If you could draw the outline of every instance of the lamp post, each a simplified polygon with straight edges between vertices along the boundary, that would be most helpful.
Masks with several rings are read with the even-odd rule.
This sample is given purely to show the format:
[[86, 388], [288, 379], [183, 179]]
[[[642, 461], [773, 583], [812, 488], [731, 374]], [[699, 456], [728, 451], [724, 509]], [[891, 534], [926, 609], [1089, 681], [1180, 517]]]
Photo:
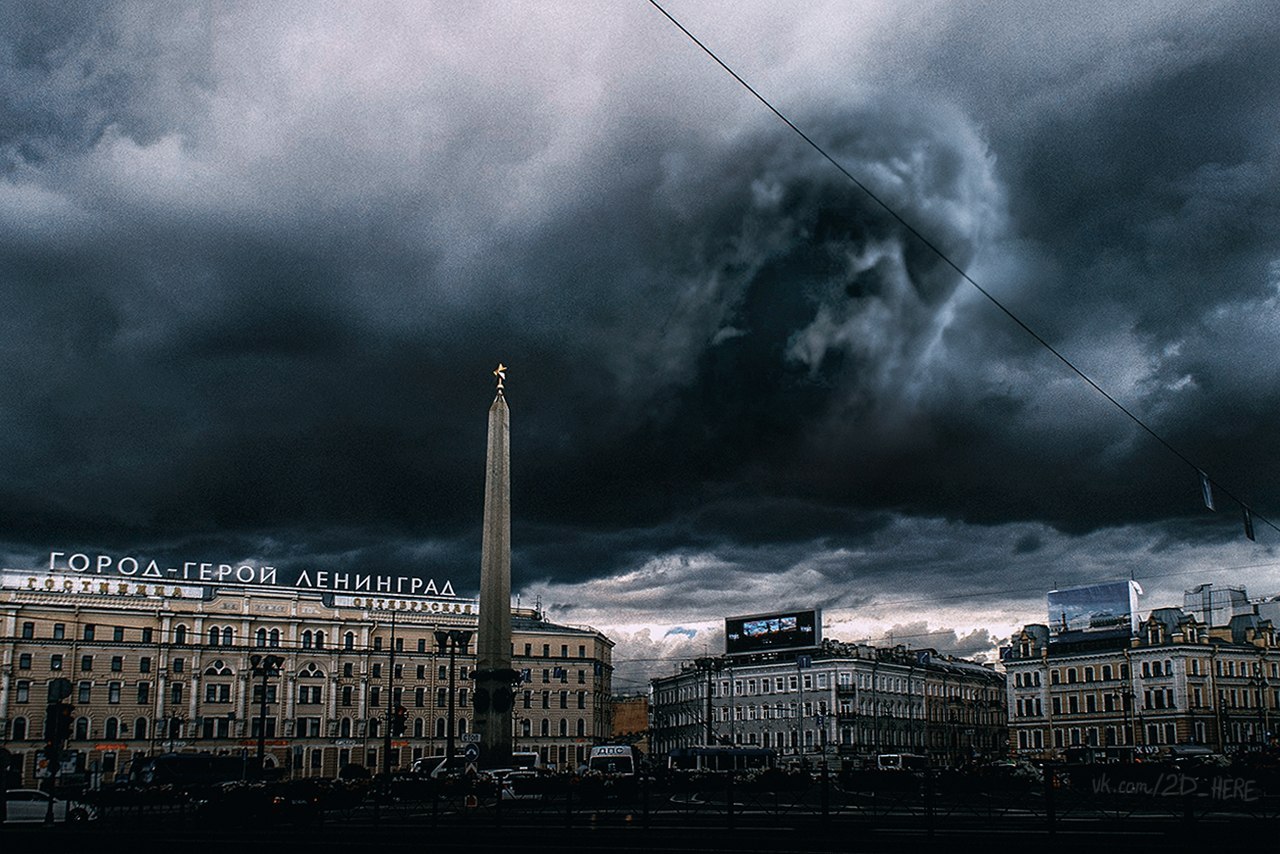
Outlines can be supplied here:
[[257, 742], [257, 762], [259, 774], [265, 773], [265, 743], [266, 731], [268, 678], [279, 674], [284, 661], [283, 657], [272, 654], [265, 655], [253, 654], [249, 658], [253, 675], [261, 678], [260, 689], [259, 724], [259, 730]]
[[465, 630], [452, 629], [448, 630], [438, 630], [433, 633], [439, 650], [442, 654], [447, 652], [449, 656], [449, 684], [447, 710], [448, 716], [446, 734], [446, 753], [445, 768], [452, 771], [455, 748], [455, 691], [456, 655], [460, 648], [464, 653], [474, 632]]

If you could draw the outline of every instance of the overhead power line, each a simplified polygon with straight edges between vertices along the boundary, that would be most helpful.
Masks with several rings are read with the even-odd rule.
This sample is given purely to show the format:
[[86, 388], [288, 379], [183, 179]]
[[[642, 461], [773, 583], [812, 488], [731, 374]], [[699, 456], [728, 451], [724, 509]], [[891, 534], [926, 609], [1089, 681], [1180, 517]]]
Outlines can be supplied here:
[[943, 251], [794, 123], [655, 0], [646, 0], [776, 117], [900, 225], [1046, 350], [1140, 428], [1186, 465], [1192, 468], [1198, 476], [1240, 506], [1243, 511], [1247, 535], [1253, 540], [1252, 522], [1260, 522], [1280, 533], [1280, 526], [1255, 512], [1244, 500], [1206, 474], [1203, 469], [1089, 376], [991, 293], [978, 283]]

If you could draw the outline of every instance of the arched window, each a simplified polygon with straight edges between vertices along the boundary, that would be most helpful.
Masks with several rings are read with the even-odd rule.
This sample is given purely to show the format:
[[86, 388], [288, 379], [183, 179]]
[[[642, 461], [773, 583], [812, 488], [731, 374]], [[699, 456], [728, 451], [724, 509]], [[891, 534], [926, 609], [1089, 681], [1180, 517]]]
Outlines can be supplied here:
[[578, 718], [576, 725], [576, 734], [579, 738], [585, 736], [585, 720], [582, 718]]
[[350, 738], [352, 733], [352, 723], [350, 717], [344, 717], [340, 720], [339, 729], [339, 736], [343, 738]]
[[174, 631], [174, 643], [177, 645], [185, 645], [187, 641], [187, 627], [184, 625], [178, 625]]
[[468, 722], [466, 718], [458, 718], [457, 731], [459, 735], [465, 735], [468, 731]]
[[524, 717], [521, 721], [521, 736], [527, 738], [532, 736], [532, 728], [531, 721]]
[[420, 738], [424, 737], [425, 723], [425, 719], [420, 717], [414, 719], [414, 725], [413, 734], [415, 738]]
[[436, 718], [435, 729], [435, 738], [445, 738], [446, 720], [442, 717]]
[[316, 648], [321, 649], [325, 647], [325, 632], [321, 630], [315, 633], [315, 644]]
[[144, 717], [140, 717], [135, 720], [133, 731], [133, 738], [136, 740], [146, 739], [149, 725], [148, 719]]
[[341, 692], [341, 705], [345, 707], [352, 706], [353, 692], [352, 686], [347, 685], [342, 687]]
[[379, 733], [380, 721], [377, 717], [374, 717], [369, 719], [369, 737], [377, 737]]
[[214, 676], [230, 676], [234, 675], [234, 671], [226, 665], [223, 660], [219, 659], [213, 661], [210, 666], [205, 669], [204, 674]]
[[272, 629], [269, 634], [269, 645], [274, 648], [280, 646], [280, 640], [281, 638], [279, 629]]
[[302, 633], [301, 640], [301, 644], [302, 648], [307, 649], [311, 648], [313, 645], [313, 634], [311, 630], [307, 630]]
[[346, 650], [350, 650], [354, 649], [355, 636], [354, 633], [349, 631], [344, 636], [344, 647]]
[[76, 740], [87, 740], [89, 736], [90, 723], [87, 717], [81, 717], [76, 720], [74, 736]]
[[459, 689], [458, 706], [461, 707], [465, 707], [467, 704], [467, 689]]
[[542, 718], [540, 726], [540, 735], [544, 737], [549, 736], [550, 731], [549, 726], [549, 720], [546, 718]]
[[119, 722], [117, 718], [113, 717], [106, 718], [104, 729], [104, 738], [109, 740], [119, 738]]
[[14, 720], [12, 730], [12, 738], [16, 741], [21, 741], [26, 739], [27, 735], [27, 720], [23, 717], [19, 717]]
[[234, 630], [230, 627], [225, 627], [222, 632], [222, 644], [226, 646], [232, 646], [234, 642]]
[[568, 735], [568, 724], [567, 719], [562, 718], [559, 722], [559, 735], [563, 737]]
[[297, 674], [298, 678], [323, 678], [325, 674], [319, 667], [316, 662], [312, 661], [306, 663], [302, 669]]
[[265, 628], [258, 628], [255, 633], [255, 646], [260, 647], [265, 647], [267, 643], [267, 632]]

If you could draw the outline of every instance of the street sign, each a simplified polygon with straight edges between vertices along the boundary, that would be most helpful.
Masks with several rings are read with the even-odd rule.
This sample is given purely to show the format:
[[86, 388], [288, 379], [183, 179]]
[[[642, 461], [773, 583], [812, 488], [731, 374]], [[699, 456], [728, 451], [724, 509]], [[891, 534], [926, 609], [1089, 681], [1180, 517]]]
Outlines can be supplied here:
[[468, 744], [463, 752], [465, 758], [469, 763], [473, 763], [480, 757], [480, 747], [476, 744]]
[[479, 733], [465, 733], [460, 735], [460, 741], [465, 744], [477, 744], [481, 742], [481, 737]]

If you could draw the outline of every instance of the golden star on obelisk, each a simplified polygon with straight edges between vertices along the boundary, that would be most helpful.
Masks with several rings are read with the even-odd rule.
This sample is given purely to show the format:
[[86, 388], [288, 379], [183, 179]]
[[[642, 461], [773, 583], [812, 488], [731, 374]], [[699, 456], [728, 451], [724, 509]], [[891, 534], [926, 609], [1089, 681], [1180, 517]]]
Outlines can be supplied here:
[[493, 375], [497, 377], [497, 391], [502, 394], [504, 387], [505, 375], [508, 368], [500, 362], [497, 367], [493, 372]]

